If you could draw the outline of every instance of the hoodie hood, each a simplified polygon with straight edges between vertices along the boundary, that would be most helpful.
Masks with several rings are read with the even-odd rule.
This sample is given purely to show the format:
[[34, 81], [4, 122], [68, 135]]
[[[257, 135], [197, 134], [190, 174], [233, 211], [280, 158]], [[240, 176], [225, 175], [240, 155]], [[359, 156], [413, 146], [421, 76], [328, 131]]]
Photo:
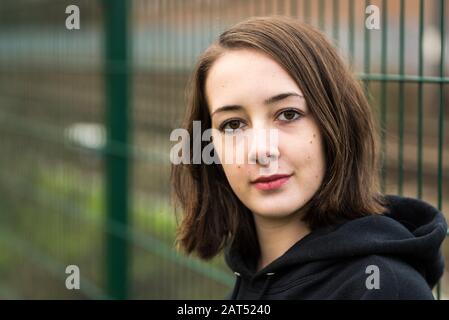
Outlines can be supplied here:
[[237, 252], [232, 252], [228, 247], [225, 251], [225, 260], [229, 267], [237, 276], [237, 283], [234, 289], [233, 297], [235, 296], [241, 279], [247, 280], [252, 283], [260, 278], [266, 278], [263, 292], [269, 285], [271, 276], [275, 274], [279, 276], [293, 268], [300, 268], [307, 269], [307, 265], [316, 265], [316, 262], [331, 263], [337, 259], [374, 255], [384, 255], [393, 256], [407, 262], [423, 276], [430, 288], [433, 288], [443, 273], [444, 267], [444, 260], [439, 248], [447, 233], [447, 225], [444, 217], [441, 212], [426, 202], [416, 199], [390, 195], [386, 195], [385, 200], [389, 212], [381, 215], [373, 215], [345, 221], [339, 224], [315, 229], [296, 243], [282, 255], [261, 270], [257, 272], [251, 266], [255, 265], [254, 261], [248, 261]]

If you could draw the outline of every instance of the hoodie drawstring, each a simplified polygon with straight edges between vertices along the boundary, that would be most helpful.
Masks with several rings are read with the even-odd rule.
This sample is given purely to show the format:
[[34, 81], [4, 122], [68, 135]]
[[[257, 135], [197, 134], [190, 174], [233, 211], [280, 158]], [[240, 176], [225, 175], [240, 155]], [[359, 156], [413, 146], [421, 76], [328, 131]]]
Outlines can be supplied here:
[[240, 273], [236, 272], [233, 273], [236, 275], [236, 282], [233, 291], [231, 295], [230, 300], [236, 300], [240, 287], [241, 282], [241, 278]]
[[265, 293], [269, 287], [270, 284], [273, 277], [272, 276], [276, 273], [266, 273], [267, 279], [266, 277], [265, 283], [262, 290], [259, 295], [256, 299], [258, 300], [262, 300], [262, 298]]
[[[236, 282], [232, 293], [230, 297], [230, 300], [236, 300], [240, 289], [241, 283], [241, 277], [240, 273], [236, 272], [233, 273], [236, 275]], [[266, 273], [267, 278], [266, 279], [263, 287], [260, 293], [256, 299], [257, 300], [262, 300], [263, 295], [265, 294], [269, 287], [271, 283], [272, 277], [275, 273]]]

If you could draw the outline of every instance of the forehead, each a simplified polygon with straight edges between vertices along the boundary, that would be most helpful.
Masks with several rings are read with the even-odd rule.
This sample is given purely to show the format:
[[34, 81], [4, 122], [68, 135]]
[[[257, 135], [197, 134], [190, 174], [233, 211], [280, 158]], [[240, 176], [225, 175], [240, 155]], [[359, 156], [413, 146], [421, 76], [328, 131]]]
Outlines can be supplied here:
[[229, 103], [237, 103], [242, 100], [247, 101], [259, 102], [266, 98], [281, 92], [290, 91], [300, 92], [299, 88], [290, 76], [277, 62], [267, 55], [259, 51], [247, 49], [238, 49], [227, 52], [215, 61], [208, 73], [205, 86], [207, 98], [210, 104], [212, 109], [219, 107], [219, 105]]

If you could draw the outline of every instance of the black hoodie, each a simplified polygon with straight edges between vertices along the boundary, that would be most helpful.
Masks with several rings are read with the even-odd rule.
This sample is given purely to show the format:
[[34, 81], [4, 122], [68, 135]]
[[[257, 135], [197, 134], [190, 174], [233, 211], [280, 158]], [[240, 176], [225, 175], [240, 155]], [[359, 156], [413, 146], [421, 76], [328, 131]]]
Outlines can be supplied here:
[[226, 262], [236, 276], [236, 281], [233, 291], [227, 298], [234, 299], [434, 299], [431, 289], [436, 285], [444, 270], [444, 261], [439, 248], [447, 233], [447, 224], [441, 212], [425, 202], [416, 199], [387, 195], [386, 200], [390, 212], [382, 215], [374, 215], [350, 220], [331, 226], [316, 229], [297, 242], [282, 255], [257, 273], [250, 266], [255, 264], [226, 248], [225, 255]]

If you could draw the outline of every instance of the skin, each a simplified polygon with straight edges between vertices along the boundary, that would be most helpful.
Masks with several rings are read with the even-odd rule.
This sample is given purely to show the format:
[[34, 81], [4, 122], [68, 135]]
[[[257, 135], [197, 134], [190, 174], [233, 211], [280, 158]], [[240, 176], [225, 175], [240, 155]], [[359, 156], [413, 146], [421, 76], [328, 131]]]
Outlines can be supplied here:
[[[299, 218], [305, 213], [300, 210], [320, 188], [325, 172], [325, 160], [323, 143], [318, 124], [309, 112], [306, 102], [300, 89], [286, 71], [272, 58], [261, 52], [249, 49], [229, 50], [214, 62], [207, 76], [205, 87], [212, 123], [214, 148], [217, 152], [229, 183], [236, 196], [250, 209], [254, 216], [261, 253], [258, 269], [262, 268], [283, 254], [294, 244], [311, 231]], [[255, 187], [254, 180], [263, 175], [269, 175], [274, 173], [291, 175], [288, 181], [276, 190], [261, 190]], [[243, 150], [245, 163], [238, 163], [234, 157], [232, 163], [226, 163], [223, 158], [231, 152], [236, 152], [236, 148]], [[277, 130], [279, 143], [273, 143], [268, 139], [261, 138], [260, 130]], [[269, 104], [264, 103], [266, 99], [286, 92], [299, 94]], [[225, 137], [233, 137], [237, 142], [233, 144], [225, 143]], [[219, 109], [227, 105], [237, 105], [237, 108]], [[271, 174], [263, 173], [269, 166]], [[255, 161], [250, 163], [249, 158]]]

